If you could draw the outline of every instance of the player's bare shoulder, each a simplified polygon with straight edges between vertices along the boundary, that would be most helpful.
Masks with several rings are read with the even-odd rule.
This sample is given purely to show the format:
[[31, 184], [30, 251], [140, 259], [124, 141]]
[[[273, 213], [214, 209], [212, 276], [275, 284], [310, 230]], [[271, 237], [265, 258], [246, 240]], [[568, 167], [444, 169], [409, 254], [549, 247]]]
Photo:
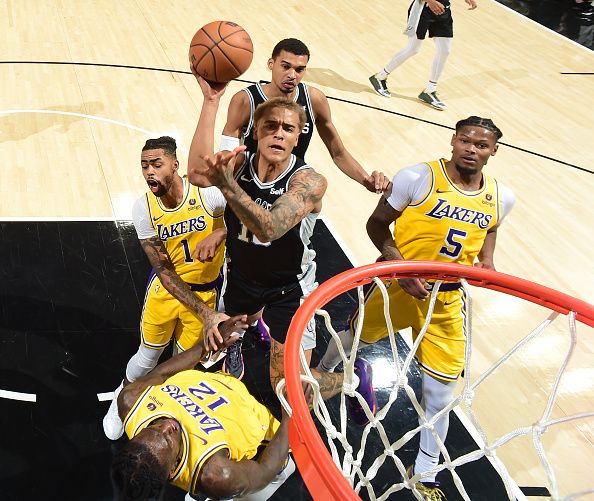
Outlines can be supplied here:
[[325, 177], [310, 167], [299, 170], [293, 175], [288, 186], [289, 191], [300, 195], [304, 198], [308, 198], [316, 202], [321, 201], [322, 198], [327, 188], [327, 181]]

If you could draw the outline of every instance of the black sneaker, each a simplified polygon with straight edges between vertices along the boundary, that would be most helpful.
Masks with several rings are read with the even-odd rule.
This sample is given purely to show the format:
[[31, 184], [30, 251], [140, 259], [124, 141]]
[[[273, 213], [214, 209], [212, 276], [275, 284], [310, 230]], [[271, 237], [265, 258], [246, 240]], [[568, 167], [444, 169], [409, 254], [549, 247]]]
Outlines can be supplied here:
[[442, 111], [447, 107], [440, 99], [435, 92], [429, 92], [423, 91], [419, 94], [418, 98], [429, 105], [435, 109]]
[[375, 74], [371, 76], [370, 75], [369, 80], [373, 87], [376, 92], [380, 95], [387, 97], [391, 97], [391, 94], [387, 87], [386, 79], [381, 80], [377, 78], [377, 74]]
[[241, 349], [242, 343], [242, 339], [240, 339], [226, 349], [226, 356], [222, 367], [222, 371], [240, 380], [241, 380], [244, 374], [244, 363]]

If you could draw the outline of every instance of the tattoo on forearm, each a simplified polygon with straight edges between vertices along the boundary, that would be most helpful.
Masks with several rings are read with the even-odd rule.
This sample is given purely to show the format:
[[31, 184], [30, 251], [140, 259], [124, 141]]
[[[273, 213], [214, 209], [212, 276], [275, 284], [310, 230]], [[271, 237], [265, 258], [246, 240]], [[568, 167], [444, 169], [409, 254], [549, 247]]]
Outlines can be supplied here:
[[147, 239], [141, 240], [141, 245], [145, 252], [152, 266], [164, 287], [179, 301], [198, 315], [204, 320], [212, 313], [215, 313], [193, 293], [190, 288], [178, 275], [163, 242], [156, 236]]
[[296, 176], [289, 184], [289, 190], [276, 201], [270, 210], [266, 210], [254, 201], [237, 185], [231, 186], [224, 191], [228, 204], [238, 217], [253, 234], [264, 236], [271, 240], [276, 239], [283, 235], [305, 217], [320, 201], [325, 190], [325, 179], [320, 175], [312, 171], [305, 175]]

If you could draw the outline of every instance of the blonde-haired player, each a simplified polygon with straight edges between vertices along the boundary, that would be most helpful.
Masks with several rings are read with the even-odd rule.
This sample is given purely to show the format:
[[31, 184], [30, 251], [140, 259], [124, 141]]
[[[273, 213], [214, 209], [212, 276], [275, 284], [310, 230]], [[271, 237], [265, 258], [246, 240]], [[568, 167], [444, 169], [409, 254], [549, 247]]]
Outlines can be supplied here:
[[190, 184], [186, 178], [179, 175], [175, 140], [167, 135], [159, 138], [147, 140], [141, 152], [142, 173], [151, 191], [138, 199], [133, 207], [133, 221], [139, 239], [153, 269], [148, 280], [140, 324], [141, 343], [137, 353], [128, 361], [125, 379], [116, 390], [111, 406], [103, 421], [104, 431], [108, 438], [115, 440], [123, 434], [123, 426], [117, 414], [115, 402], [122, 387], [146, 374], [157, 365], [160, 356], [173, 337], [175, 353], [186, 350], [203, 341], [205, 333], [217, 333], [217, 325], [229, 316], [216, 311], [223, 283], [222, 268], [226, 233], [223, 217], [226, 201], [217, 187], [198, 188]]
[[[458, 122], [451, 141], [452, 157], [416, 165], [399, 171], [394, 177], [391, 194], [380, 201], [367, 223], [368, 235], [381, 252], [383, 260], [433, 260], [472, 265], [478, 256], [477, 266], [494, 269], [493, 257], [498, 227], [515, 202], [513, 192], [482, 171], [485, 164], [497, 151], [501, 132], [491, 120], [472, 116]], [[416, 359], [422, 373], [423, 405], [428, 420], [452, 401], [455, 382], [463, 370], [465, 341], [464, 318], [466, 311], [465, 293], [459, 282], [442, 283], [428, 329], [417, 350]], [[433, 284], [422, 278], [392, 280], [388, 288], [390, 311], [394, 331], [411, 326], [415, 340], [424, 323], [429, 305], [428, 297]], [[364, 319], [361, 336], [362, 346], [375, 342], [388, 335], [384, 316], [382, 295], [373, 284], [366, 292]], [[420, 433], [420, 448], [414, 465], [409, 468], [409, 475], [426, 472], [438, 465], [440, 449], [431, 432], [423, 427]], [[434, 476], [428, 475], [416, 486], [425, 499], [438, 500], [446, 499]], [[332, 339], [318, 368], [332, 371], [341, 359], [335, 343]], [[345, 349], [350, 351], [357, 312], [350, 320], [350, 329], [339, 334]], [[444, 442], [449, 422], [447, 414], [435, 423], [435, 430]], [[394, 222], [394, 232], [389, 230]]]

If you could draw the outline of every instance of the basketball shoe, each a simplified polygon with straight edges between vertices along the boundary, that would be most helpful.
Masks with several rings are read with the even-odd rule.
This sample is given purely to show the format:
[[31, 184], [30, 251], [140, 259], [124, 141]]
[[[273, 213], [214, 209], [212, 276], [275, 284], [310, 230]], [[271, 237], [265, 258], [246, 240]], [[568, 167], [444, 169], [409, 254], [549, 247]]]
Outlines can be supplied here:
[[246, 330], [247, 335], [251, 335], [255, 345], [263, 351], [270, 351], [271, 342], [270, 335], [268, 327], [262, 318], [259, 318], [255, 325], [250, 325]]
[[385, 97], [391, 97], [391, 94], [387, 87], [387, 80], [385, 79], [381, 80], [377, 78], [377, 74], [372, 75], [368, 78], [370, 82], [376, 92], [377, 93]]
[[114, 395], [108, 411], [103, 420], [103, 427], [105, 435], [111, 440], [118, 440], [123, 435], [124, 431], [123, 423], [119, 416], [118, 411], [117, 400], [120, 393], [123, 388], [123, 381], [114, 392]]
[[223, 363], [222, 371], [240, 380], [241, 380], [244, 374], [244, 363], [241, 348], [243, 339], [241, 338], [226, 349], [226, 356]]
[[435, 91], [431, 92], [422, 91], [418, 96], [420, 100], [428, 104], [435, 109], [442, 111], [446, 108], [446, 105], [440, 100]]
[[[440, 482], [437, 481], [433, 482], [417, 482], [414, 486], [421, 495], [424, 501], [447, 501], [446, 497], [442, 490], [439, 488]], [[414, 475], [414, 465], [410, 465], [406, 470], [406, 474], [411, 479]]]
[[[366, 401], [373, 415], [375, 415], [377, 408], [377, 402], [373, 387], [372, 378], [373, 374], [371, 364], [363, 358], [356, 358], [354, 365], [354, 372], [359, 379], [357, 390]], [[366, 425], [369, 421], [363, 408], [356, 397], [347, 397], [347, 407], [350, 415], [354, 422], [362, 426]]]

